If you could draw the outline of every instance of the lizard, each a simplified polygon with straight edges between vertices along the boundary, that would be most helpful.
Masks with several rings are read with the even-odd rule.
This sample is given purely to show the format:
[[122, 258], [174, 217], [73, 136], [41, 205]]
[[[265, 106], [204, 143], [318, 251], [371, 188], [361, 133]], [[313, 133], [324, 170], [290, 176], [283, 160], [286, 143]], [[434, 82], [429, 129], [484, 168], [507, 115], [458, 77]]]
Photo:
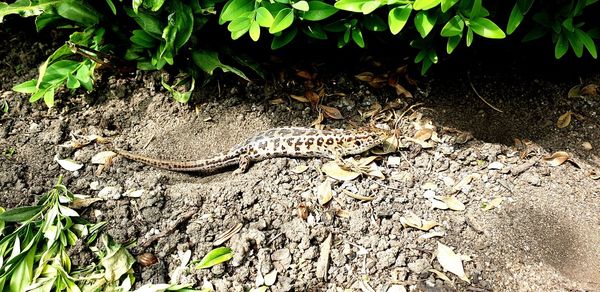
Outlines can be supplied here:
[[311, 128], [295, 127], [280, 127], [261, 132], [251, 137], [222, 154], [209, 158], [196, 160], [180, 161], [163, 160], [151, 158], [123, 150], [115, 149], [113, 150], [117, 155], [155, 167], [173, 171], [211, 173], [230, 166], [238, 165], [238, 169], [233, 173], [242, 173], [247, 171], [251, 162], [277, 157], [297, 157], [306, 158], [319, 157], [337, 160], [345, 156], [361, 154], [381, 144], [392, 135], [391, 131], [373, 127], [354, 130], [343, 130], [339, 129], [325, 130], [319, 130]]

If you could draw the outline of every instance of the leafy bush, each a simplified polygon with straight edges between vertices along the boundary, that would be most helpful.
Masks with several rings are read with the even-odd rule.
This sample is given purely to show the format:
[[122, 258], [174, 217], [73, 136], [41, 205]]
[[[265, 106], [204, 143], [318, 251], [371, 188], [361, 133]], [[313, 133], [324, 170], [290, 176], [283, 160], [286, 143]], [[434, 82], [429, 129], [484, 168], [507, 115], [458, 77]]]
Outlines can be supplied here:
[[[562, 58], [570, 48], [578, 58], [586, 53], [597, 59], [596, 41], [600, 38], [600, 24], [586, 19], [593, 18], [593, 6], [598, 6], [598, 0], [581, 0], [545, 2], [530, 0], [503, 1], [484, 5], [482, 0], [290, 0], [170, 0], [97, 1], [85, 0], [18, 0], [11, 4], [0, 2], [0, 23], [5, 15], [36, 16], [36, 28], [40, 30], [52, 26], [73, 30], [68, 43], [57, 50], [40, 68], [39, 78], [14, 86], [15, 91], [31, 94], [31, 102], [42, 99], [52, 107], [55, 93], [65, 86], [71, 91], [81, 87], [88, 91], [92, 89], [95, 71], [100, 67], [122, 67], [117, 60], [122, 59], [135, 63], [139, 70], [159, 70], [168, 65], [176, 65], [190, 75], [192, 81], [200, 77], [201, 70], [211, 75], [216, 68], [247, 78], [240, 69], [222, 63], [219, 54], [213, 49], [219, 45], [211, 42], [211, 37], [223, 33], [219, 25], [226, 27], [232, 39], [236, 40], [247, 35], [254, 41], [270, 37], [270, 49], [279, 49], [304, 36], [318, 42], [335, 39], [339, 48], [352, 43], [362, 48], [367, 47], [369, 37], [376, 36], [390, 40], [398, 38], [416, 49], [414, 61], [421, 64], [421, 73], [425, 74], [430, 67], [437, 62], [441, 53], [451, 54], [462, 42], [469, 48], [477, 38], [490, 39], [502, 39], [522, 28], [523, 42], [546, 37], [552, 41], [556, 58]], [[189, 92], [180, 93], [165, 83], [178, 101], [185, 102], [189, 99]], [[227, 57], [253, 70], [260, 72], [237, 55]], [[75, 53], [84, 58], [74, 58]]]

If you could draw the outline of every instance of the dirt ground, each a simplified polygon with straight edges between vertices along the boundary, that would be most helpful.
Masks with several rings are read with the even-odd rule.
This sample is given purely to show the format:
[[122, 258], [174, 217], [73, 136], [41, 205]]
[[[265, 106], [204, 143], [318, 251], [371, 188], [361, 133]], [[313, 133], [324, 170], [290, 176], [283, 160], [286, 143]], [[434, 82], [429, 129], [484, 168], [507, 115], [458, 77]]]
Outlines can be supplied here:
[[[30, 104], [26, 96], [9, 91], [13, 84], [36, 77], [38, 65], [57, 43], [15, 42], [16, 33], [0, 30], [0, 96], [8, 101], [10, 108], [0, 120], [0, 205], [8, 208], [32, 203], [62, 175], [69, 190], [104, 199], [80, 211], [86, 219], [108, 222], [107, 232], [120, 241], [135, 239], [148, 245], [135, 247], [133, 254], [149, 252], [157, 256], [160, 262], [149, 267], [136, 266], [138, 284], [176, 280], [201, 286], [206, 279], [219, 291], [245, 291], [256, 286], [257, 275], [278, 271], [271, 291], [387, 291], [394, 283], [412, 291], [600, 291], [600, 180], [593, 180], [588, 171], [600, 169], [600, 97], [569, 98], [567, 92], [576, 84], [600, 84], [600, 71], [579, 76], [518, 71], [513, 63], [491, 67], [481, 63], [455, 70], [440, 70], [410, 89], [416, 97], [403, 100], [399, 113], [409, 105], [421, 104], [404, 117], [400, 125], [401, 134], [412, 138], [419, 126], [431, 122], [439, 138], [430, 149], [410, 142], [396, 153], [384, 154], [376, 163], [386, 179], [363, 176], [348, 182], [333, 181], [334, 199], [324, 206], [318, 202], [317, 189], [327, 178], [320, 168], [327, 160], [280, 158], [254, 163], [246, 173], [234, 175], [231, 170], [210, 175], [168, 172], [123, 159], [116, 159], [113, 165], [99, 174], [89, 159], [107, 146], [94, 144], [78, 149], [59, 147], [71, 139], [70, 134], [98, 134], [111, 140], [115, 146], [152, 156], [179, 159], [198, 159], [221, 153], [256, 132], [279, 126], [309, 126], [317, 115], [308, 105], [291, 99], [289, 94], [303, 94], [302, 80], [290, 68], [282, 80], [248, 84], [233, 78], [201, 88], [194, 96], [196, 105], [184, 105], [174, 102], [161, 86], [159, 73], [119, 78], [111, 77], [93, 93], [78, 92], [72, 99], [64, 92], [55, 108], [47, 109], [42, 103]], [[321, 75], [327, 97], [323, 103], [340, 109], [347, 120], [325, 123], [329, 126], [347, 128], [376, 103], [385, 105], [398, 98], [391, 88], [374, 89], [352, 77], [361, 71]], [[239, 224], [243, 227], [224, 244], [236, 251], [233, 260], [206, 270], [190, 269], [174, 275], [183, 253], [189, 250], [194, 261], [210, 251], [217, 236]], [[471, 257], [463, 263], [470, 284], [448, 272], [451, 283], [442, 280], [430, 269], [445, 272], [435, 256], [438, 241], [454, 249], [456, 253]], [[433, 209], [430, 197], [454, 194], [467, 207], [462, 211]], [[423, 219], [436, 221], [440, 224], [428, 232], [402, 225], [400, 221], [411, 212]], [[575, 162], [552, 167], [539, 159], [558, 150], [570, 152]], [[53, 160], [55, 155], [85, 163], [83, 168], [73, 173], [63, 169]], [[522, 159], [513, 139], [531, 140], [530, 153]], [[570, 109], [574, 114], [569, 127], [557, 128], [558, 118]], [[363, 201], [344, 195], [343, 189], [376, 199]], [[486, 211], [481, 206], [495, 198], [504, 198], [497, 207]], [[473, 91], [470, 82], [484, 98], [504, 113], [489, 108]], [[139, 199], [123, 195], [126, 190], [145, 190]], [[474, 178], [454, 193], [453, 188], [468, 175]], [[80, 254], [73, 262], [84, 264], [89, 255]], [[297, 165], [308, 165], [306, 172], [294, 173]], [[298, 215], [300, 209], [309, 211], [306, 219]], [[589, 141], [594, 149], [584, 150], [583, 143]], [[329, 259], [323, 278], [323, 258]], [[433, 232], [442, 236], [422, 237]]]

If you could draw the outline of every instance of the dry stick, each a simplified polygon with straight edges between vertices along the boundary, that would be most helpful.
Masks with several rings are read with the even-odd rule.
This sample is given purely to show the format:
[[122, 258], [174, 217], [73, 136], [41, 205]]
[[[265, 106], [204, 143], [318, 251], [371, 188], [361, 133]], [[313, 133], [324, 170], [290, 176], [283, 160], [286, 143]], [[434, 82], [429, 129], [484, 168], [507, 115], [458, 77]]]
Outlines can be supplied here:
[[163, 231], [151, 237], [147, 240], [139, 244], [139, 246], [144, 248], [149, 246], [161, 238], [165, 237], [170, 234], [182, 223], [188, 220], [194, 215], [197, 213], [197, 209], [193, 209], [181, 215], [173, 222], [171, 227], [169, 227]]
[[469, 83], [472, 89], [477, 96], [487, 105], [493, 109], [501, 113], [505, 113], [503, 111], [497, 108], [487, 101], [478, 93], [473, 84], [471, 81], [470, 74], [471, 73], [467, 72], [467, 75]]

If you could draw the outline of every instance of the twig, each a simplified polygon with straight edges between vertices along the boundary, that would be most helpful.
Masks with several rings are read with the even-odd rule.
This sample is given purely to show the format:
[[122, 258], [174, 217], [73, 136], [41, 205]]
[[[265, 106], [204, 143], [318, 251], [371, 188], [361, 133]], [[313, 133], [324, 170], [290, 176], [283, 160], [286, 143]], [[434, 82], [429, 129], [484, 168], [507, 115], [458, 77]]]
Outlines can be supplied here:
[[493, 109], [501, 113], [505, 113], [503, 111], [494, 106], [486, 100], [478, 93], [473, 84], [471, 81], [470, 74], [471, 73], [467, 72], [467, 75], [469, 83], [472, 89], [477, 96], [487, 105]]

